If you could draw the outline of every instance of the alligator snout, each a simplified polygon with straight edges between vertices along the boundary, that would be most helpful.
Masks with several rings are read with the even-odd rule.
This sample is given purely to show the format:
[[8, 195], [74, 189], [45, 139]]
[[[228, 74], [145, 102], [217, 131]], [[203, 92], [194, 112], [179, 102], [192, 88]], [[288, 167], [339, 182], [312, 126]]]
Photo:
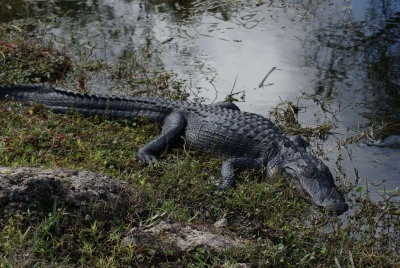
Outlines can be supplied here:
[[336, 212], [339, 216], [340, 215], [347, 211], [349, 208], [348, 204], [346, 202], [337, 200], [334, 200], [334, 201], [324, 206], [325, 207], [329, 210], [332, 211]]
[[342, 194], [336, 189], [332, 189], [328, 196], [325, 198], [323, 200], [319, 205], [331, 211], [333, 211], [340, 215], [347, 211], [349, 208], [348, 204], [346, 203], [344, 198]]

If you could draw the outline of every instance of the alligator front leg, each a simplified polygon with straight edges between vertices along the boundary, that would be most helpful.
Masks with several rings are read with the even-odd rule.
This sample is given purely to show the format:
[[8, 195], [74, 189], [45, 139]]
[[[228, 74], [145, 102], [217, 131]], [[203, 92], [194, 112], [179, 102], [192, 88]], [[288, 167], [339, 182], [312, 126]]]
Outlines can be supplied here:
[[169, 115], [165, 119], [161, 133], [157, 138], [153, 140], [143, 147], [139, 149], [135, 157], [140, 160], [144, 164], [153, 164], [157, 163], [157, 158], [166, 148], [170, 144], [176, 143], [181, 137], [184, 132], [187, 123], [185, 118], [180, 112], [174, 112]]
[[294, 142], [296, 146], [297, 146], [303, 150], [305, 150], [311, 145], [308, 142], [304, 140], [301, 136], [297, 135], [293, 136], [290, 136], [289, 139]]
[[221, 190], [225, 190], [230, 187], [234, 187], [235, 186], [236, 176], [237, 173], [248, 169], [252, 169], [257, 170], [261, 169], [262, 165], [262, 160], [258, 159], [254, 159], [242, 157], [238, 158], [232, 158], [228, 159], [223, 163], [221, 168], [222, 182], [219, 187]]

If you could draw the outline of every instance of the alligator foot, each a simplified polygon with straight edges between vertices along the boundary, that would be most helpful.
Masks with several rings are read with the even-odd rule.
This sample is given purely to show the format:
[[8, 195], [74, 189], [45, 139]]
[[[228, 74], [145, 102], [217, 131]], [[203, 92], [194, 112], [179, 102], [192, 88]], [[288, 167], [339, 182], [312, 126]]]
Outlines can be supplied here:
[[163, 151], [167, 148], [168, 144], [172, 144], [178, 141], [181, 137], [184, 132], [186, 125], [186, 119], [181, 113], [177, 112], [173, 112], [167, 116], [164, 122], [162, 130], [160, 134], [157, 138], [153, 140], [143, 147], [139, 149], [135, 157], [140, 160], [142, 164], [147, 165], [154, 164], [158, 162], [157, 157]]
[[157, 157], [154, 155], [147, 153], [142, 147], [136, 154], [136, 158], [144, 165], [149, 165], [156, 164], [158, 161]]
[[253, 159], [242, 157], [237, 158], [230, 158], [223, 162], [221, 169], [222, 181], [218, 188], [223, 191], [224, 191], [230, 187], [235, 187], [236, 181], [236, 173], [249, 169], [257, 170], [261, 169], [262, 165], [262, 159]]

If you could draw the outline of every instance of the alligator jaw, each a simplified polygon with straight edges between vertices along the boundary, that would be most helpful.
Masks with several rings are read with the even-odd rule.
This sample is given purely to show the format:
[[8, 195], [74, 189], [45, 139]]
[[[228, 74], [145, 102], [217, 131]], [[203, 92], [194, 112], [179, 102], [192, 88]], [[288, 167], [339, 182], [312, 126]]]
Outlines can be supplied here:
[[336, 189], [334, 189], [333, 191], [332, 189], [332, 194], [327, 197], [322, 203], [323, 204], [319, 205], [325, 208], [330, 211], [334, 211], [339, 215], [340, 215], [347, 211], [349, 208], [348, 204], [345, 201], [341, 193]]
[[344, 202], [339, 202], [337, 203], [328, 205], [326, 208], [331, 211], [334, 211], [338, 214], [336, 215], [340, 215], [346, 212], [349, 208], [348, 204]]
[[331, 194], [328, 195], [325, 199], [321, 200], [321, 195], [316, 195], [312, 196], [305, 188], [303, 188], [302, 184], [298, 177], [294, 176], [286, 176], [286, 182], [290, 185], [294, 186], [295, 191], [303, 197], [312, 203], [319, 207], [335, 213], [338, 215], [345, 213], [349, 208], [348, 204], [345, 202], [344, 198], [340, 192], [335, 188], [331, 190]]
[[[312, 196], [308, 194], [308, 197], [311, 202], [319, 207], [320, 207], [329, 211], [334, 212], [338, 215], [340, 215], [346, 212], [349, 208], [348, 204], [346, 203], [344, 198], [342, 194], [335, 188], [334, 188], [331, 195], [330, 195], [321, 202], [318, 198], [319, 197], [312, 197]], [[304, 189], [302, 193], [306, 192]]]

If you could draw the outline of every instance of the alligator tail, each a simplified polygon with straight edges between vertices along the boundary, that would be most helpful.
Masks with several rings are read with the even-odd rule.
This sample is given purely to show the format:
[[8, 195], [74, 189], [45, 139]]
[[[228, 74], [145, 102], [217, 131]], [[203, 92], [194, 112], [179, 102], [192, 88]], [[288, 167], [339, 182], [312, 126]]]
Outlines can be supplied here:
[[48, 109], [56, 113], [67, 113], [70, 108], [74, 109], [79, 113], [85, 116], [104, 116], [110, 119], [126, 118], [127, 119], [138, 119], [145, 118], [150, 121], [155, 122], [162, 123], [167, 115], [177, 108], [181, 106], [181, 102], [152, 98], [121, 97], [107, 96], [103, 96], [84, 93], [78, 93], [57, 89], [49, 85], [38, 84], [36, 85], [22, 85], [0, 86], [0, 100], [11, 99], [9, 100], [21, 101], [29, 105], [33, 103], [41, 103]]
[[30, 93], [33, 92], [40, 90], [44, 90], [48, 89], [48, 85], [6, 85], [0, 87], [0, 100], [6, 100], [8, 99], [18, 101], [24, 101], [28, 100]]

